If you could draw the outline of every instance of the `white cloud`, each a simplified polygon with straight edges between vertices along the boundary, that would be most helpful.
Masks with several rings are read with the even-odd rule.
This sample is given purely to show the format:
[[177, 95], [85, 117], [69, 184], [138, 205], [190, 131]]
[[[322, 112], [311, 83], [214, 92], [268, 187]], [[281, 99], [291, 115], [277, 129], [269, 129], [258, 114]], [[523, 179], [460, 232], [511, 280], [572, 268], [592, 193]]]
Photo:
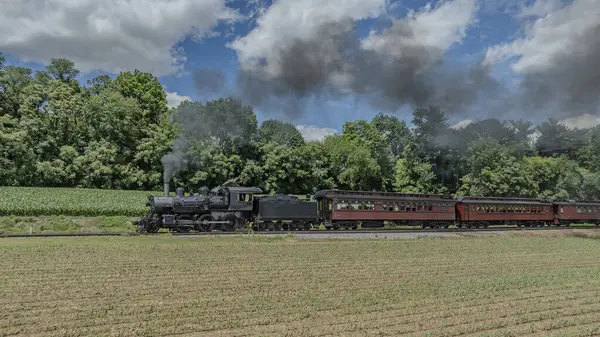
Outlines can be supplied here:
[[[277, 59], [278, 54], [273, 51], [288, 48], [297, 39], [305, 41], [311, 41], [317, 39], [323, 24], [332, 23], [346, 24], [348, 19], [359, 20], [378, 16], [385, 11], [386, 0], [280, 0], [270, 6], [257, 20], [257, 26], [247, 35], [237, 39], [230, 44], [231, 48], [237, 51], [240, 64], [246, 69], [252, 70], [265, 59], [268, 66], [266, 69], [268, 74], [274, 78], [282, 72], [281, 66]], [[347, 29], [352, 28], [347, 24]]]
[[191, 97], [177, 94], [177, 92], [166, 92], [167, 106], [170, 108], [179, 106], [179, 104], [187, 100], [191, 102]]
[[[277, 87], [276, 94], [285, 93], [289, 89], [303, 94], [311, 90], [331, 86], [339, 93], [366, 92], [374, 90], [383, 80], [368, 84], [362, 79], [368, 72], [363, 63], [366, 59], [375, 60], [366, 53], [354, 59], [345, 57], [360, 50], [375, 51], [380, 55], [392, 55], [413, 74], [403, 74], [408, 78], [419, 72], [421, 68], [430, 66], [444, 54], [453, 44], [461, 42], [465, 38], [467, 28], [476, 22], [477, 0], [443, 0], [434, 6], [429, 4], [416, 11], [411, 11], [403, 19], [392, 19], [392, 27], [381, 32], [371, 31], [368, 37], [363, 40], [352, 40], [354, 35], [344, 35], [353, 31], [355, 22], [370, 18], [381, 18], [390, 19], [388, 11], [392, 6], [385, 0], [281, 0], [276, 2], [258, 17], [256, 27], [245, 36], [238, 38], [227, 46], [237, 52], [239, 65], [242, 69], [264, 80], [276, 79], [274, 86], [282, 85], [283, 89]], [[383, 65], [374, 76], [383, 76], [388, 66], [398, 70], [397, 62]]]
[[215, 25], [224, 20], [234, 20], [238, 18], [237, 13], [224, 5], [226, 0], [46, 0], [13, 0], [0, 2], [0, 50], [10, 53], [24, 61], [32, 61], [46, 63], [51, 57], [65, 57], [71, 59], [82, 72], [98, 70], [114, 73], [136, 69], [151, 72], [158, 76], [173, 73], [181, 69], [181, 65], [186, 59], [181, 49], [174, 46], [185, 37], [190, 35], [198, 39], [210, 34]]
[[327, 136], [336, 134], [337, 130], [330, 128], [321, 128], [313, 126], [305, 125], [297, 125], [296, 127], [302, 135], [306, 141], [321, 141]]
[[552, 2], [539, 0], [531, 6], [524, 9], [522, 16], [543, 15], [525, 28], [525, 36], [510, 43], [501, 44], [488, 49], [486, 53], [485, 64], [493, 64], [514, 57], [518, 58], [511, 65], [513, 71], [520, 74], [544, 72], [554, 67], [554, 61], [562, 58], [559, 57], [578, 49], [578, 39], [583, 35], [598, 26], [600, 15], [600, 0], [575, 0], [569, 5], [551, 12], [547, 13], [552, 7], [557, 8]]
[[473, 123], [473, 121], [469, 119], [465, 119], [449, 127], [452, 129], [458, 130], [464, 128], [472, 123]]
[[548, 14], [553, 12], [561, 7], [561, 0], [538, 0], [529, 6], [522, 6], [520, 12], [515, 16], [520, 19], [531, 17], [537, 18], [538, 17], [543, 17]]
[[561, 124], [570, 129], [583, 129], [592, 128], [600, 124], [600, 117], [588, 114], [584, 114], [579, 116], [567, 118], [560, 121]]
[[381, 34], [371, 30], [368, 38], [362, 41], [363, 48], [380, 52], [397, 57], [403, 57], [404, 47], [423, 46], [431, 50], [439, 49], [440, 55], [432, 55], [433, 60], [441, 57], [445, 51], [455, 43], [461, 42], [466, 36], [466, 29], [475, 22], [475, 15], [477, 8], [477, 0], [456, 0], [441, 2], [433, 8], [429, 3], [418, 12], [410, 11], [406, 18], [395, 20], [391, 28]]

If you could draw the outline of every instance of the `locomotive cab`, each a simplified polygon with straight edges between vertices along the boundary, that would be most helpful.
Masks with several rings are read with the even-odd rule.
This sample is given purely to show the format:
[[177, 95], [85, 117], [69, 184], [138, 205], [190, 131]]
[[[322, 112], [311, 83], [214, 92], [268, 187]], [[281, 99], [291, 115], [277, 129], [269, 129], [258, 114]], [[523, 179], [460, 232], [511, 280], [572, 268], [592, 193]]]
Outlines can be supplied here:
[[229, 191], [229, 211], [237, 212], [240, 211], [245, 211], [249, 212], [253, 210], [253, 203], [255, 194], [259, 194], [263, 192], [260, 188], [256, 187], [231, 187], [226, 189], [230, 190]]

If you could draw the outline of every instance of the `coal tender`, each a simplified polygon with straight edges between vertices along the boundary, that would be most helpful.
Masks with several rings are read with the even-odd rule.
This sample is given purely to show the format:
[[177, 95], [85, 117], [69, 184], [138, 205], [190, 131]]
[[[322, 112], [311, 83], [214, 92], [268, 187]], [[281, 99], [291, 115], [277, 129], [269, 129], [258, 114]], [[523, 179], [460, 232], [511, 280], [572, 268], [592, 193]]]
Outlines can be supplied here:
[[256, 197], [254, 201], [253, 214], [254, 212], [253, 227], [254, 230], [308, 230], [313, 226], [318, 226], [317, 201], [304, 201], [295, 196], [291, 196], [283, 194], [276, 194], [278, 195]]

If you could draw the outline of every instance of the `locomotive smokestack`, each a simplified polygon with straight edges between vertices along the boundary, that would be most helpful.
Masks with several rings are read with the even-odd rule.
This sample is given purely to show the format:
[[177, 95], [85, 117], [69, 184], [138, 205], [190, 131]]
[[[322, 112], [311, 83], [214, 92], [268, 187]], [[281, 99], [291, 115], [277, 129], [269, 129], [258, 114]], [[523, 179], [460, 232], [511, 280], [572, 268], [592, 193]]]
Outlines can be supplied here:
[[164, 184], [164, 196], [168, 196], [169, 194], [170, 187], [170, 183], [167, 181], [165, 181]]

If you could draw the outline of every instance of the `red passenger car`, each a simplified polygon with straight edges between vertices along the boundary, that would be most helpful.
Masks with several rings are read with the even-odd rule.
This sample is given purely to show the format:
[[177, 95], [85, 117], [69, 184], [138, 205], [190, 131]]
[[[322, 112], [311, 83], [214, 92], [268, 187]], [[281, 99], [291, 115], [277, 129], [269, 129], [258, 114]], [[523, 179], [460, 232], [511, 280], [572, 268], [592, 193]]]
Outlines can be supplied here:
[[487, 227], [491, 225], [514, 225], [530, 227], [549, 225], [553, 223], [554, 219], [553, 208], [552, 203], [540, 199], [518, 198], [472, 197], [457, 197], [457, 216], [458, 218], [457, 227], [465, 227], [470, 228], [483, 227]]
[[577, 224], [589, 223], [593, 224], [600, 225], [600, 201], [594, 201], [590, 202], [554, 202], [554, 212], [555, 216], [554, 223], [556, 225], [564, 225], [568, 226], [572, 223]]
[[455, 209], [456, 201], [451, 197], [446, 197], [439, 195], [417, 194], [390, 192], [350, 191], [341, 190], [321, 190], [314, 195], [317, 201], [319, 217], [327, 229], [350, 228], [356, 229], [359, 224], [363, 227], [383, 227], [385, 221], [400, 225], [417, 225], [423, 227], [448, 227], [455, 222]]

